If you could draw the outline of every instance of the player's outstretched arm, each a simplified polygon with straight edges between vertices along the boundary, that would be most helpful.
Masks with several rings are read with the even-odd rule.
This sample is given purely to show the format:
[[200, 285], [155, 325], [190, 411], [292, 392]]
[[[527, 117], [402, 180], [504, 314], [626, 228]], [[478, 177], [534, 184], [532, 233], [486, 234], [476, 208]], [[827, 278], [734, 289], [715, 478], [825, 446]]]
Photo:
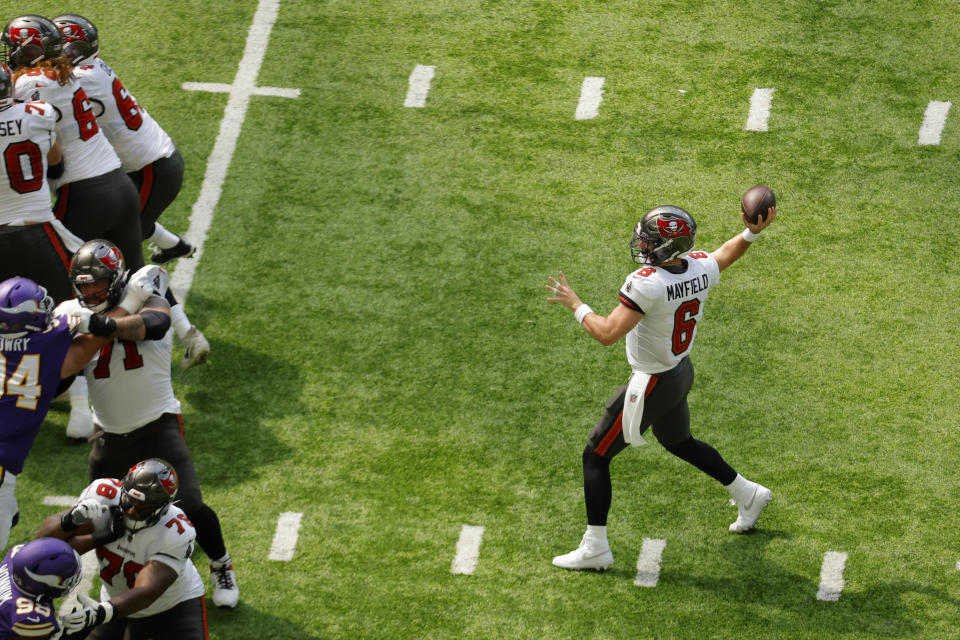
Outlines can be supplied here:
[[602, 344], [608, 346], [617, 342], [638, 324], [644, 315], [621, 304], [614, 308], [607, 317], [594, 313], [591, 308], [583, 303], [568, 283], [562, 270], [559, 274], [559, 281], [551, 276], [545, 288], [554, 293], [554, 297], [549, 297], [546, 301], [560, 303], [574, 311], [575, 318], [591, 336]]
[[711, 254], [718, 264], [720, 271], [728, 267], [745, 254], [758, 234], [773, 222], [777, 213], [776, 207], [769, 207], [767, 217], [759, 217], [756, 223], [750, 223], [747, 219], [745, 214], [740, 213], [746, 229], [727, 241]]

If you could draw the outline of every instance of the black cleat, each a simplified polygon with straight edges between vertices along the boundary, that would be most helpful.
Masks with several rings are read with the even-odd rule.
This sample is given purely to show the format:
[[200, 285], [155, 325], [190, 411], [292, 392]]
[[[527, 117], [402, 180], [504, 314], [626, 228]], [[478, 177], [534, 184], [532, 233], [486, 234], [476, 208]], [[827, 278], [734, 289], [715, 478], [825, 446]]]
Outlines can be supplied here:
[[158, 264], [163, 264], [177, 258], [190, 258], [195, 252], [197, 248], [181, 238], [175, 247], [167, 249], [161, 249], [154, 245], [154, 250], [151, 256], [151, 262]]

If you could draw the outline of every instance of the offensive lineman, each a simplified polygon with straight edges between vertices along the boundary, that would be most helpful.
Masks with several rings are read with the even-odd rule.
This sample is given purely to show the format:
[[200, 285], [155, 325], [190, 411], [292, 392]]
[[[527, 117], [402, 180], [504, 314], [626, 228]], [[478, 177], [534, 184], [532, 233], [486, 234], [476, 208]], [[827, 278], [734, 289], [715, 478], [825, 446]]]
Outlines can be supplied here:
[[[83, 369], [89, 386], [95, 426], [99, 429], [89, 459], [89, 478], [118, 477], [144, 456], [159, 456], [174, 466], [180, 479], [180, 506], [196, 527], [198, 543], [209, 558], [214, 605], [230, 609], [237, 605], [239, 594], [234, 568], [226, 549], [218, 516], [203, 500], [198, 477], [190, 452], [184, 439], [180, 403], [174, 394], [171, 377], [172, 336], [170, 330], [169, 305], [163, 296], [169, 276], [160, 266], [150, 265], [138, 271], [134, 279], [150, 276], [153, 288], [151, 296], [144, 301], [139, 313], [144, 319], [144, 331], [134, 340], [120, 340], [106, 345]], [[84, 244], [75, 254], [70, 272], [78, 297], [60, 304], [58, 312], [80, 314], [85, 310], [99, 315], [110, 312], [121, 294], [110, 294], [120, 281], [119, 268], [106, 266], [98, 257], [111, 244], [95, 239]]]
[[179, 482], [177, 472], [164, 460], [152, 458], [137, 463], [120, 479], [98, 478], [85, 489], [75, 506], [46, 519], [36, 535], [64, 539], [81, 554], [94, 548], [100, 562], [101, 594], [99, 603], [82, 594], [78, 597], [85, 607], [62, 617], [63, 629], [72, 636], [92, 629], [86, 640], [204, 640], [208, 638], [203, 582], [190, 558], [196, 534], [193, 525], [181, 509], [173, 503], [178, 494]]
[[[150, 259], [160, 265], [177, 258], [192, 256], [196, 249], [180, 237], [161, 226], [156, 220], [179, 194], [184, 172], [184, 162], [172, 139], [129, 92], [111, 67], [99, 57], [98, 31], [93, 23], [85, 17], [74, 14], [62, 14], [51, 19], [63, 34], [64, 56], [73, 64], [73, 73], [78, 78], [94, 108], [98, 123], [119, 157], [123, 168], [139, 191], [141, 228], [144, 237], [157, 246]], [[171, 318], [176, 335], [184, 345], [183, 367], [188, 368], [206, 362], [210, 349], [209, 343], [200, 331], [190, 323], [183, 308], [168, 289], [166, 297], [171, 306]]]
[[56, 133], [62, 148], [64, 163], [62, 175], [55, 181], [56, 191], [55, 215], [67, 228], [84, 240], [103, 237], [117, 244], [134, 271], [143, 266], [139, 217], [139, 197], [133, 185], [122, 170], [120, 160], [100, 128], [84, 89], [73, 75], [69, 62], [62, 55], [62, 34], [52, 22], [38, 15], [26, 15], [11, 20], [0, 35], [0, 40], [7, 49], [8, 64], [14, 75], [16, 99], [27, 101], [44, 101], [54, 106], [58, 113]]
[[607, 570], [614, 562], [607, 539], [606, 524], [612, 496], [610, 461], [629, 445], [638, 446], [645, 444], [642, 434], [652, 425], [655, 437], [670, 453], [690, 463], [725, 486], [738, 506], [738, 518], [728, 529], [741, 534], [753, 528], [763, 509], [773, 499], [770, 490], [739, 475], [712, 446], [691, 437], [687, 394], [693, 383], [693, 367], [689, 358], [709, 288], [717, 284], [721, 272], [739, 259], [776, 216], [776, 207], [769, 208], [767, 217], [752, 224], [742, 215], [746, 229], [712, 253], [693, 250], [697, 225], [690, 214], [681, 208], [667, 205], [651, 209], [636, 226], [630, 246], [634, 261], [644, 266], [627, 277], [619, 293], [619, 304], [605, 317], [583, 304], [560, 271], [559, 280], [550, 277], [546, 288], [555, 295], [546, 300], [560, 303], [574, 311], [575, 318], [589, 335], [605, 346], [614, 344], [626, 335], [626, 353], [633, 372], [628, 385], [621, 386], [607, 402], [604, 416], [592, 429], [582, 456], [584, 491], [588, 527], [577, 550], [554, 558], [552, 563], [559, 568]]
[[4, 150], [0, 168], [0, 280], [19, 275], [33, 280], [47, 289], [57, 303], [73, 296], [68, 274], [69, 258], [82, 242], [65, 228], [53, 215], [47, 172], [50, 164], [59, 165], [62, 152], [55, 133], [56, 113], [51, 105], [41, 102], [18, 103], [13, 100], [13, 82], [9, 69], [0, 62], [0, 142]]

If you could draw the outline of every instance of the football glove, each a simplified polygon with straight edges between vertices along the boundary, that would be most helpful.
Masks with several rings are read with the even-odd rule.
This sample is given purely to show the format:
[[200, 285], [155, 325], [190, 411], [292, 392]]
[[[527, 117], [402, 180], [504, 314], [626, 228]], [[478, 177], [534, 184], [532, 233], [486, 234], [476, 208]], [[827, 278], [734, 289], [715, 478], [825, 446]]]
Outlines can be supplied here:
[[75, 529], [82, 524], [89, 522], [95, 518], [108, 510], [107, 506], [92, 498], [87, 498], [77, 503], [75, 506], [61, 516], [61, 526], [64, 532], [69, 532]]
[[118, 305], [132, 314], [137, 312], [151, 295], [164, 295], [169, 283], [169, 274], [161, 267], [157, 265], [148, 265], [140, 269], [131, 276], [126, 286], [124, 300]]
[[78, 322], [78, 332], [91, 334], [104, 337], [109, 336], [116, 330], [116, 322], [111, 318], [95, 313], [88, 309], [79, 309], [70, 313], [71, 317], [75, 318]]
[[126, 531], [125, 527], [124, 514], [121, 508], [117, 505], [113, 505], [108, 508], [109, 512], [109, 517], [105, 523], [97, 522], [93, 535], [93, 543], [95, 547], [100, 547], [116, 540], [122, 537]]
[[109, 621], [113, 618], [114, 608], [111, 602], [97, 602], [85, 594], [80, 593], [77, 598], [84, 607], [60, 617], [60, 625], [68, 635], [74, 635]]

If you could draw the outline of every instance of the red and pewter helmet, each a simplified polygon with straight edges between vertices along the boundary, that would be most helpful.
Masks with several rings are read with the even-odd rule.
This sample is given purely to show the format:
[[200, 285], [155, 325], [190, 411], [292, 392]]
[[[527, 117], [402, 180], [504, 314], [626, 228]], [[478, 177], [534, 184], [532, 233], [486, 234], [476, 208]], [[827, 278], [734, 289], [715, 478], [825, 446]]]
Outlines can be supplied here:
[[62, 36], [60, 31], [54, 23], [45, 17], [34, 14], [28, 14], [13, 19], [5, 26], [0, 37], [0, 45], [2, 45], [3, 59], [13, 71], [20, 67], [31, 67], [42, 61], [60, 57], [63, 51]]
[[692, 216], [682, 208], [670, 205], [663, 205], [648, 211], [636, 225], [630, 245], [631, 255], [634, 261], [640, 264], [650, 264], [655, 265], [668, 262], [691, 251], [695, 245], [696, 224]]
[[179, 483], [177, 473], [170, 464], [160, 458], [152, 458], [140, 462], [133, 466], [124, 477], [121, 490], [120, 506], [124, 513], [126, 529], [133, 532], [152, 526], [157, 523], [177, 496]]
[[[96, 313], [102, 313], [112, 308], [120, 302], [127, 279], [127, 271], [123, 255], [117, 246], [107, 240], [96, 239], [85, 242], [77, 251], [71, 262], [69, 272], [74, 291], [80, 304]], [[109, 283], [105, 298], [100, 299], [100, 295], [84, 295], [80, 289], [81, 285], [92, 284], [103, 280]]]
[[61, 32], [63, 39], [63, 54], [70, 60], [71, 64], [75, 66], [97, 55], [99, 51], [98, 30], [90, 20], [77, 14], [61, 14], [51, 20]]

